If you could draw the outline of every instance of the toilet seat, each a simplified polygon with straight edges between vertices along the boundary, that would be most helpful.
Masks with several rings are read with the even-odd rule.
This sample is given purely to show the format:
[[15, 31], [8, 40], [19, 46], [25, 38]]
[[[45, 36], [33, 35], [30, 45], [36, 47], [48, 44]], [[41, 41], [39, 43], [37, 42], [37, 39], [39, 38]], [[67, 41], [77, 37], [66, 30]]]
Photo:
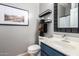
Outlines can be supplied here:
[[28, 47], [28, 50], [36, 50], [40, 49], [40, 46], [35, 44], [36, 45], [32, 45]]
[[41, 46], [34, 44], [36, 45], [32, 45], [28, 47], [28, 53], [33, 54], [37, 53], [38, 51], [39, 53], [40, 47]]

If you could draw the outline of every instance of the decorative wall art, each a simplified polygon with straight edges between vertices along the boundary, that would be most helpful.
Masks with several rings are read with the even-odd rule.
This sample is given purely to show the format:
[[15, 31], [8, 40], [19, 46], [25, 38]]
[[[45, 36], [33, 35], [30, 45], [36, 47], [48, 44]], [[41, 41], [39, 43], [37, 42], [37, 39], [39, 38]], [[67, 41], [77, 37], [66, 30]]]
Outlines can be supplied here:
[[8, 24], [12, 25], [10, 24], [15, 25], [29, 25], [29, 21], [28, 16], [29, 18], [28, 14], [28, 11], [23, 9], [17, 8], [15, 7], [2, 4], [0, 4], [0, 24]]

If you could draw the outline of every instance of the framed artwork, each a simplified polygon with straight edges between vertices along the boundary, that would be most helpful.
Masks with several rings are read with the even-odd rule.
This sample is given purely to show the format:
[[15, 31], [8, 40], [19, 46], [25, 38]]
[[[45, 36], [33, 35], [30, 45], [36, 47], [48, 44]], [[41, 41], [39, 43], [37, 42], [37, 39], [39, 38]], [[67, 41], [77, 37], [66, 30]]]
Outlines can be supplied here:
[[4, 24], [8, 25], [6, 24], [10, 25], [8, 24], [13, 25], [29, 25], [29, 20], [28, 11], [23, 9], [11, 6], [2, 4], [0, 4], [0, 24], [3, 24], [6, 25]]

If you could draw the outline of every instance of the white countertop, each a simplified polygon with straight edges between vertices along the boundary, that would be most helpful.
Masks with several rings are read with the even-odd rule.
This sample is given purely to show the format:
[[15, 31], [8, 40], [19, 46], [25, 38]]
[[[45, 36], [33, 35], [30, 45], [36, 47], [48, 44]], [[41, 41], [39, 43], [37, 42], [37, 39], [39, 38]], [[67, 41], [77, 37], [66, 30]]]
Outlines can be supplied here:
[[79, 43], [74, 41], [68, 41], [71, 43], [65, 42], [64, 42], [62, 38], [55, 38], [57, 37], [49, 38], [43, 37], [39, 37], [39, 42], [42, 42], [55, 49], [69, 56], [79, 56]]

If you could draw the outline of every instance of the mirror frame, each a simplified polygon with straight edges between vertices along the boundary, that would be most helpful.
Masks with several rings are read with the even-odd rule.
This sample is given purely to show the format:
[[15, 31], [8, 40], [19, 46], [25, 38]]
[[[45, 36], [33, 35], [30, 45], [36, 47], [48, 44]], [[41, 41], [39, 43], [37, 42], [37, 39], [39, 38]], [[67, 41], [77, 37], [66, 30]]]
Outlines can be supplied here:
[[[54, 32], [61, 32], [74, 33], [79, 33], [79, 16], [78, 19], [78, 28], [58, 28], [58, 3], [54, 3]], [[79, 2], [78, 4], [78, 16], [79, 14]]]

